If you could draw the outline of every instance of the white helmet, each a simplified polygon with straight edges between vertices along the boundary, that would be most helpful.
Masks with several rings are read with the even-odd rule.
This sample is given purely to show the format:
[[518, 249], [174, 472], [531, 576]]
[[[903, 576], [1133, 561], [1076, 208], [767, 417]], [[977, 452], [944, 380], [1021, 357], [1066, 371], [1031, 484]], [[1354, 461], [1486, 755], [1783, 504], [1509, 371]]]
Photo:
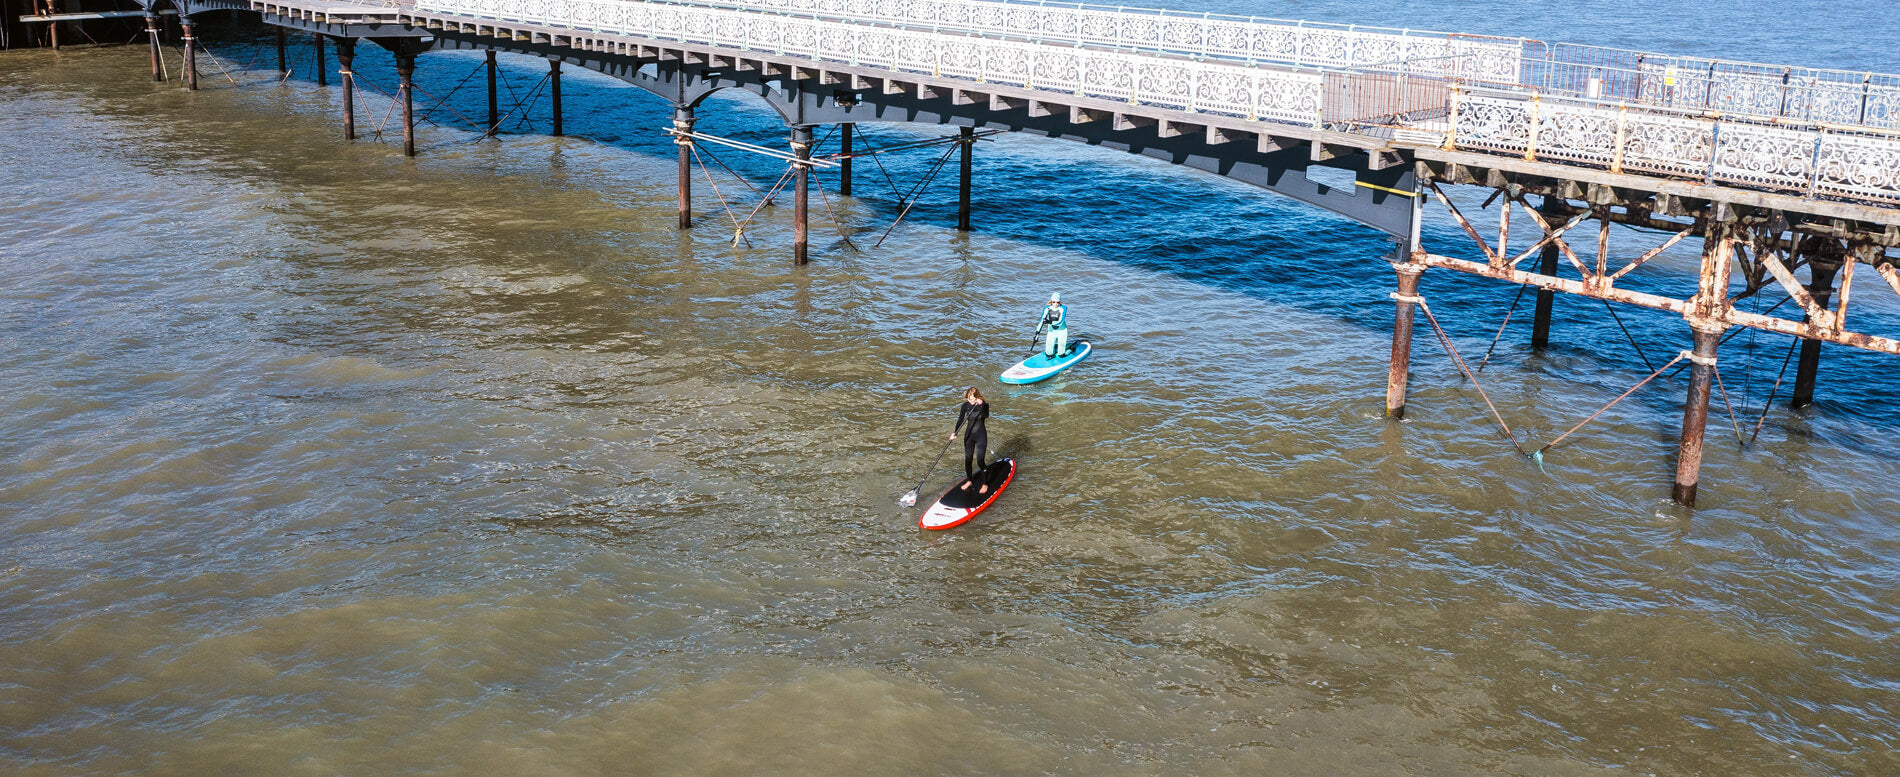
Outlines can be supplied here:
[[1052, 292], [1052, 293], [1049, 299], [1050, 303], [1060, 303], [1060, 296], [1059, 292]]

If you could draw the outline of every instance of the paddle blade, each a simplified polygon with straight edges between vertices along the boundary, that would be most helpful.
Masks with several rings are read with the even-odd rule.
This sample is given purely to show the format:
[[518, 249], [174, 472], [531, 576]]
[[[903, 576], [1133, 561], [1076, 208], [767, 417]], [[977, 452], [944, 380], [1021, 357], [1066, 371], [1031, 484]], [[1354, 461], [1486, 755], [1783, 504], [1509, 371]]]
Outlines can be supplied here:
[[912, 490], [902, 496], [899, 501], [901, 505], [907, 507], [915, 505], [919, 494], [916, 490]]

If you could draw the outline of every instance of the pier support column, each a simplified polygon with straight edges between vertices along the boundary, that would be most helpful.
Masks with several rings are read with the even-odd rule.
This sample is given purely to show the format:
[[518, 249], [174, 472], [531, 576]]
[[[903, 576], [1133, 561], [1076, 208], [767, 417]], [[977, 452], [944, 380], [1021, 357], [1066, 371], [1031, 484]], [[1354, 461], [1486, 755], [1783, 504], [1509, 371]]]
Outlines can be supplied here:
[[840, 176], [839, 192], [840, 196], [848, 197], [852, 195], [852, 156], [854, 149], [854, 123], [844, 123], [840, 125], [841, 135]]
[[673, 123], [676, 133], [675, 140], [678, 152], [678, 228], [683, 231], [692, 227], [691, 196], [692, 187], [691, 168], [691, 160], [694, 140], [687, 135], [692, 132], [695, 122], [694, 109], [686, 106], [680, 106], [675, 109]]
[[1393, 264], [1398, 280], [1394, 329], [1390, 358], [1386, 404], [1386, 416], [1392, 419], [1402, 419], [1404, 414], [1409, 370], [1409, 360], [1418, 288], [1425, 265], [1403, 261], [1406, 257], [1402, 248], [1397, 258], [1401, 260]]
[[488, 119], [485, 131], [485, 136], [492, 137], [496, 135], [499, 122], [497, 84], [497, 70], [496, 51], [488, 50], [485, 57], [485, 65], [487, 88]]
[[162, 69], [160, 30], [160, 16], [148, 13], [145, 17], [146, 27], [146, 32], [148, 36], [153, 82], [161, 82], [165, 80]]
[[337, 57], [339, 64], [340, 84], [342, 88], [342, 118], [346, 140], [356, 140], [354, 116], [354, 77], [352, 68], [355, 38], [338, 38], [337, 43]]
[[973, 127], [962, 127], [960, 141], [960, 167], [958, 221], [957, 230], [966, 232], [971, 230], [971, 192], [974, 131]]
[[793, 163], [795, 167], [794, 248], [795, 264], [802, 265], [808, 263], [808, 202], [811, 154], [812, 150], [812, 129], [810, 125], [798, 125], [793, 127], [791, 145], [795, 158]]
[[561, 63], [559, 59], [549, 61], [550, 69], [549, 74], [551, 99], [552, 135], [558, 137], [563, 135], [563, 117], [561, 83]]
[[280, 77], [288, 76], [287, 51], [287, 33], [284, 27], [274, 27], [277, 59]]
[[183, 52], [184, 81], [188, 90], [196, 90], [198, 86], [198, 74], [196, 66], [196, 43], [194, 23], [187, 17], [181, 17]]
[[[1548, 347], [1555, 292], [1549, 289], [1538, 289], [1535, 304], [1531, 345], [1534, 350]], [[1553, 242], [1542, 247], [1538, 269], [1539, 274], [1555, 276], [1559, 265], [1559, 249]], [[1542, 200], [1540, 210], [1546, 222], [1555, 227], [1562, 200], [1547, 194]]]
[[[1815, 339], [1804, 339], [1801, 344], [1790, 407], [1796, 409], [1807, 407], [1813, 402], [1819, 359], [1823, 342]], [[1810, 282], [1806, 288], [1816, 305], [1825, 310], [1830, 304], [1835, 276], [1843, 264], [1839, 257], [1820, 252], [1813, 252], [1809, 258]], [[1811, 320], [1804, 316], [1804, 321]]]
[[1687, 400], [1684, 411], [1675, 480], [1672, 497], [1676, 503], [1690, 507], [1695, 505], [1713, 377], [1716, 365], [1716, 355], [1725, 327], [1718, 324], [1692, 324], [1694, 336], [1694, 349], [1690, 358], [1692, 363]]
[[315, 62], [315, 76], [318, 86], [327, 86], [327, 76], [325, 50], [325, 36], [318, 34], [314, 36]]
[[399, 79], [398, 93], [402, 104], [404, 148], [405, 155], [412, 157], [416, 155], [413, 113], [413, 91], [412, 78], [416, 60], [415, 54], [396, 52], [396, 60]]

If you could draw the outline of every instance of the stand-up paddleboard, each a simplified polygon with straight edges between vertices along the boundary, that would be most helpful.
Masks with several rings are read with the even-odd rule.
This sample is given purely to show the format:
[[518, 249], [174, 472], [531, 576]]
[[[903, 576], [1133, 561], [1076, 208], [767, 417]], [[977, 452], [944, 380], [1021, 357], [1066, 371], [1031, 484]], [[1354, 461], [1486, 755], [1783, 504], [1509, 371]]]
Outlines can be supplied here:
[[1093, 347], [1087, 340], [1080, 340], [1070, 350], [1069, 355], [1052, 358], [1040, 352], [1004, 371], [999, 378], [1000, 382], [1007, 384], [1028, 384], [1047, 379], [1087, 357]]
[[[950, 487], [919, 519], [920, 528], [938, 530], [952, 528], [968, 521], [993, 503], [1013, 479], [1017, 465], [1013, 459], [1004, 458], [993, 462], [978, 474], [968, 489], [960, 488], [968, 478], [961, 479]], [[978, 489], [986, 483], [989, 487], [986, 493], [980, 493]]]

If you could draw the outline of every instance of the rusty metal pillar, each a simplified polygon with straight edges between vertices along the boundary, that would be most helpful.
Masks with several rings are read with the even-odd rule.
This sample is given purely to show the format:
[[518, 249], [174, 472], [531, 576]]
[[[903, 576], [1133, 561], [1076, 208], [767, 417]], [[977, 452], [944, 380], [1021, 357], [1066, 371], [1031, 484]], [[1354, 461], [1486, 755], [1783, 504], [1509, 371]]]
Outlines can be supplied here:
[[337, 43], [337, 55], [342, 96], [342, 118], [346, 140], [356, 140], [354, 116], [354, 76], [352, 68], [355, 38], [338, 38]]
[[183, 73], [185, 84], [188, 90], [196, 90], [198, 86], [198, 74], [196, 66], [196, 43], [194, 23], [187, 17], [181, 17], [183, 49]]
[[[1804, 408], [1812, 404], [1823, 341], [1805, 338], [1801, 344], [1790, 407], [1794, 409]], [[1835, 275], [1842, 267], [1842, 260], [1835, 252], [1823, 249], [1810, 252], [1808, 263], [1811, 279], [1806, 288], [1816, 305], [1825, 311], [1830, 303]]]
[[1685, 315], [1694, 335], [1694, 349], [1688, 356], [1691, 362], [1690, 385], [1684, 411], [1672, 499], [1680, 505], [1695, 506], [1712, 383], [1716, 367], [1716, 356], [1731, 308], [1729, 294], [1735, 225], [1721, 220], [1733, 217], [1726, 204], [1713, 205], [1715, 223], [1710, 224], [1702, 249], [1697, 291]]
[[1390, 357], [1386, 403], [1387, 418], [1403, 419], [1409, 371], [1409, 359], [1419, 283], [1426, 266], [1407, 261], [1405, 250], [1400, 248], [1393, 264], [1398, 280], [1397, 292], [1393, 295], [1396, 302], [1395, 322]]
[[[59, 34], [60, 22], [56, 21], [52, 21], [47, 24], [50, 48], [56, 52], [60, 46], [59, 39]], [[45, 6], [47, 15], [58, 15], [57, 0], [46, 0]]]
[[811, 154], [812, 150], [812, 127], [808, 125], [795, 125], [793, 129], [791, 145], [795, 158], [793, 163], [795, 167], [794, 248], [795, 263], [802, 266], [808, 262], [808, 202]]
[[852, 195], [852, 161], [851, 156], [854, 150], [854, 123], [844, 123], [840, 125], [841, 133], [840, 175], [839, 194], [847, 197]]
[[162, 69], [160, 31], [159, 24], [160, 16], [149, 13], [145, 17], [147, 34], [149, 42], [152, 76], [154, 82], [161, 82], [165, 80]]
[[552, 135], [558, 137], [563, 135], [563, 117], [561, 83], [561, 61], [557, 59], [549, 60], [550, 70], [549, 74], [551, 95]]
[[412, 79], [416, 58], [414, 54], [398, 52], [396, 56], [397, 69], [399, 76], [399, 99], [402, 104], [403, 120], [404, 154], [411, 157], [416, 155], [413, 113], [413, 90]]
[[958, 219], [957, 230], [966, 232], [971, 230], [971, 191], [974, 131], [973, 127], [962, 127], [960, 141], [961, 146]]
[[488, 49], [485, 53], [485, 65], [487, 90], [488, 119], [484, 135], [491, 137], [496, 135], [499, 124], [497, 81], [497, 69], [496, 52]]
[[327, 76], [325, 50], [325, 36], [318, 34], [314, 37], [315, 59], [315, 73], [318, 86], [327, 86]]
[[274, 27], [278, 68], [281, 77], [288, 75], [287, 52], [287, 33], [284, 27]]
[[[1532, 349], [1541, 349], [1548, 346], [1555, 294], [1553, 290], [1539, 288], [1536, 297], [1531, 345]], [[1559, 249], [1553, 242], [1542, 247], [1538, 272], [1547, 276], [1555, 276], [1559, 265]], [[1555, 228], [1562, 209], [1558, 206], [1564, 201], [1552, 195], [1545, 195], [1539, 209], [1546, 222]]]
[[692, 187], [691, 168], [693, 145], [692, 133], [695, 121], [694, 110], [691, 106], [676, 106], [673, 120], [678, 156], [678, 228], [684, 230], [692, 227], [691, 196]]
[[1695, 506], [1713, 376], [1716, 365], [1716, 355], [1725, 326], [1717, 325], [1693, 325], [1694, 349], [1690, 356], [1691, 364], [1690, 384], [1684, 411], [1675, 480], [1672, 497], [1676, 503], [1691, 507]]

